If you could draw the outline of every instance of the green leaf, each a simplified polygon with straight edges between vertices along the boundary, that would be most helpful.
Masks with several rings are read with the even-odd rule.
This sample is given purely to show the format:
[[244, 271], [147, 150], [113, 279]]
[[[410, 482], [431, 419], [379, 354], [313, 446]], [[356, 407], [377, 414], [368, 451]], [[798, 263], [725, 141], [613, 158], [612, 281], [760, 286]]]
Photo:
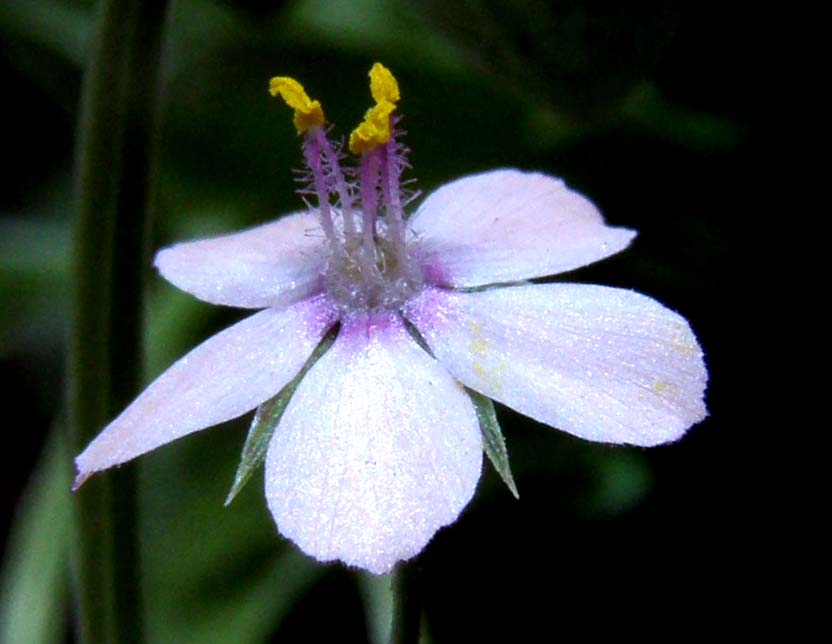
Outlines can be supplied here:
[[[89, 61], [85, 68], [77, 140], [74, 257], [67, 365], [69, 449], [78, 454], [136, 394], [141, 376], [144, 302], [143, 291], [148, 243], [152, 180], [155, 173], [159, 91], [158, 84], [168, 0], [103, 0], [99, 4]], [[126, 468], [90, 483], [71, 500], [74, 514], [72, 547], [77, 634], [80, 642], [145, 642], [140, 574], [123, 574], [139, 568], [138, 551], [141, 541], [134, 516], [138, 503], [136, 468]]]
[[66, 333], [65, 324], [68, 303], [67, 288], [70, 238], [67, 211], [44, 214], [52, 204], [45, 204], [43, 208], [23, 216], [0, 213], [0, 299], [3, 303], [0, 313], [0, 357], [14, 352], [40, 355], [60, 349]]
[[697, 150], [716, 150], [734, 148], [740, 141], [745, 133], [743, 127], [730, 119], [712, 115], [692, 109], [686, 106], [675, 104], [663, 96], [658, 87], [651, 82], [643, 82], [633, 87], [624, 104], [622, 111], [624, 117], [654, 135], [662, 138], [671, 143]]
[[483, 445], [485, 452], [495, 469], [516, 499], [520, 497], [510, 469], [507, 449], [496, 414], [493, 402], [488, 398], [466, 387], [466, 391], [475, 407], [483, 438]]
[[61, 428], [56, 426], [19, 503], [0, 576], [0, 642], [23, 642], [58, 643], [63, 641], [68, 603], [68, 583], [65, 570], [68, 562], [70, 530], [70, 512], [69, 495], [70, 475]]
[[0, 33], [11, 39], [19, 39], [43, 49], [54, 55], [67, 60], [80, 68], [83, 64], [93, 21], [92, 13], [87, 7], [79, 6], [79, 2], [68, 2], [64, 0], [42, 0], [38, 2], [13, 2], [0, 4]]
[[464, 73], [466, 69], [466, 60], [459, 49], [451, 44], [406, 4], [395, 0], [354, 0], [348, 3], [334, 3], [327, 0], [301, 0], [291, 4], [283, 20], [276, 24], [282, 37], [306, 46], [324, 43], [328, 46], [365, 56], [371, 51], [373, 57], [389, 60], [395, 58], [408, 61], [433, 73], [439, 72]]
[[233, 484], [224, 505], [229, 505], [264, 461], [271, 437], [296, 389], [307, 372], [331, 346], [338, 332], [333, 330], [325, 336], [313, 352], [297, 376], [285, 386], [278, 394], [261, 405], [256, 412], [244, 446], [241, 460], [237, 470]]
[[587, 463], [583, 466], [593, 473], [592, 480], [576, 500], [581, 513], [586, 517], [595, 519], [619, 516], [631, 511], [640, 504], [649, 493], [652, 486], [652, 473], [648, 462], [643, 453], [633, 449], [603, 449], [593, 446], [586, 454]]

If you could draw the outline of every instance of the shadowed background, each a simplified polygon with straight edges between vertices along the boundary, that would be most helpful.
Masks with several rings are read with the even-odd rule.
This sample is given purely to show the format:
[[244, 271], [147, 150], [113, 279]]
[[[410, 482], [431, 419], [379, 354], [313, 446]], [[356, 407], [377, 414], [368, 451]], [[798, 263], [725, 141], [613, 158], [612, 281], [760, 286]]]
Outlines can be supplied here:
[[[378, 59], [396, 73], [416, 186], [426, 193], [457, 176], [501, 166], [541, 170], [561, 177], [596, 202], [609, 223], [641, 232], [629, 251], [561, 278], [624, 287], [647, 293], [688, 317], [703, 346], [711, 375], [707, 399], [711, 416], [677, 444], [648, 450], [589, 444], [498, 407], [521, 500], [516, 502], [487, 464], [476, 497], [456, 524], [438, 534], [421, 559], [428, 633], [434, 642], [510, 638], [522, 641], [550, 633], [644, 632], [695, 621], [702, 627], [727, 615], [747, 579], [747, 483], [741, 470], [751, 428], [731, 392], [741, 378], [736, 240], [757, 150], [751, 137], [753, 60], [743, 39], [741, 15], [704, 3], [648, 2], [425, 1], [383, 0], [273, 2], [184, 0], [174, 3], [165, 37], [153, 247], [261, 223], [300, 207], [291, 170], [302, 162], [290, 112], [266, 92], [271, 75], [295, 76], [323, 106], [337, 136], [346, 136], [370, 104], [366, 71]], [[50, 438], [64, 418], [64, 362], [73, 205], [73, 160], [81, 76], [92, 30], [93, 3], [79, 0], [11, 0], [0, 5], [0, 78], [6, 94], [0, 126], [7, 164], [0, 194], [0, 384], [6, 412], [0, 515], [3, 562], [0, 595], [0, 637], [25, 633], [29, 641], [72, 641], [67, 577], [68, 472]], [[373, 611], [384, 612], [383, 584], [334, 566], [318, 567], [276, 534], [258, 476], [229, 508], [223, 508], [250, 417], [175, 442], [127, 466], [139, 470], [142, 582], [147, 638], [153, 642], [367, 641], [377, 637]], [[148, 271], [147, 380], [196, 344], [246, 313], [200, 303]]]

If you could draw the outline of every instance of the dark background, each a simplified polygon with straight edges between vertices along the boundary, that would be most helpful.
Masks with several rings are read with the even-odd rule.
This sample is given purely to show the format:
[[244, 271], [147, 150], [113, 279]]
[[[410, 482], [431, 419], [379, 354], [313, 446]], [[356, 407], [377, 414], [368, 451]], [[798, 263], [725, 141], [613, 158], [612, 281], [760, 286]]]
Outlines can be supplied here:
[[[293, 75], [321, 102], [338, 135], [346, 135], [370, 104], [365, 73], [376, 59], [391, 68], [399, 80], [413, 171], [423, 192], [463, 174], [506, 165], [558, 174], [596, 202], [610, 223], [637, 229], [640, 235], [628, 251], [563, 279], [634, 288], [686, 315], [701, 341], [709, 367], [708, 418], [678, 443], [649, 450], [591, 445], [498, 407], [521, 497], [516, 502], [487, 465], [476, 497], [456, 525], [439, 533], [421, 558], [428, 629], [435, 642], [553, 639], [570, 635], [670, 633], [693, 630], [747, 633], [749, 619], [738, 601], [766, 591], [759, 558], [759, 478], [767, 473], [751, 453], [764, 437], [744, 401], [747, 294], [739, 276], [751, 240], [740, 234], [753, 218], [760, 151], [754, 130], [759, 70], [749, 18], [740, 8], [716, 3], [473, 1], [244, 2], [193, 0], [176, 3], [167, 35], [161, 102], [163, 112], [154, 246], [262, 222], [299, 207], [290, 171], [301, 163], [289, 112], [267, 96], [270, 76]], [[0, 379], [6, 417], [0, 493], [0, 535], [8, 535], [34, 501], [24, 491], [52, 433], [61, 427], [73, 207], [72, 170], [81, 76], [91, 32], [93, 2], [11, 0], [0, 6], [0, 79], [5, 95], [0, 131], [6, 160], [0, 196]], [[276, 535], [257, 481], [228, 509], [222, 506], [248, 426], [248, 418], [180, 441], [128, 466], [141, 468], [144, 581], [149, 636], [155, 641], [366, 641], [363, 597], [376, 586], [336, 565], [317, 568]], [[153, 276], [149, 288], [148, 375], [157, 373], [185, 350], [242, 315], [202, 304]], [[1, 536], [7, 599], [13, 564], [28, 547], [64, 548], [59, 537], [42, 542]], [[69, 611], [59, 555], [38, 587]]]

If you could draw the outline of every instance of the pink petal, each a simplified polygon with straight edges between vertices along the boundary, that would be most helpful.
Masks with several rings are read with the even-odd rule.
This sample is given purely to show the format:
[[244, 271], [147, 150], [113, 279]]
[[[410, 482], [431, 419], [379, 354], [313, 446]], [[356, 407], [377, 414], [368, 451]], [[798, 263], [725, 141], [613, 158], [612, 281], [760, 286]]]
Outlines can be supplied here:
[[424, 257], [429, 276], [439, 285], [463, 287], [520, 280], [551, 275], [574, 269], [605, 258], [627, 247], [636, 233], [631, 230], [606, 226], [600, 213], [585, 197], [568, 189], [560, 179], [537, 173], [526, 173], [512, 169], [502, 169], [463, 178], [443, 186], [427, 198], [414, 217], [411, 224]]
[[320, 275], [325, 259], [326, 242], [316, 217], [312, 213], [304, 212], [285, 216], [274, 222], [236, 233], [203, 240], [181, 243], [159, 251], [155, 259], [155, 264], [165, 278], [178, 287], [207, 302], [246, 308], [261, 308], [294, 302], [320, 290]]
[[334, 345], [307, 374], [296, 391], [271, 441], [266, 462], [266, 497], [280, 532], [298, 544], [304, 552], [322, 561], [338, 559], [378, 574], [389, 571], [396, 562], [413, 556], [423, 548], [439, 528], [454, 521], [471, 498], [480, 474], [482, 457], [481, 437], [476, 414], [470, 399], [442, 367], [412, 341], [397, 314], [346, 321]]
[[409, 305], [406, 315], [416, 325], [442, 364], [464, 384], [537, 420], [589, 440], [649, 446], [678, 439], [693, 424], [702, 420], [707, 414], [703, 399], [707, 378], [702, 352], [685, 319], [644, 295], [622, 289], [576, 284], [549, 284], [498, 288], [469, 293], [428, 290]]
[[93, 473], [126, 462], [159, 446], [196, 431], [241, 415], [275, 394], [295, 376], [327, 330], [336, 320], [335, 310], [324, 296], [318, 296], [282, 310], [268, 309], [257, 313], [210, 338], [178, 361], [160, 376], [129, 406], [99, 434], [76, 460], [79, 484]]

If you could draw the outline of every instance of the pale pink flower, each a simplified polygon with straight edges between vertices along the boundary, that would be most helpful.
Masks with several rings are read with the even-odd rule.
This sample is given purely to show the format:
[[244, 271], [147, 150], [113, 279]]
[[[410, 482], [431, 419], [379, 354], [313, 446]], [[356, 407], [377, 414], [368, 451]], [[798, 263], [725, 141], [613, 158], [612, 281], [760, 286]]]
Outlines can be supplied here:
[[[429, 195], [411, 218], [405, 218], [399, 183], [405, 152], [396, 139], [393, 96], [378, 84], [390, 80], [374, 67], [375, 114], [369, 113], [351, 147], [362, 154], [356, 185], [343, 178], [337, 153], [326, 137], [321, 108], [284, 79], [271, 87], [294, 107], [317, 206], [242, 232], [178, 245], [159, 251], [154, 263], [169, 282], [207, 302], [261, 310], [204, 342], [163, 373], [77, 457], [78, 482], [183, 436], [242, 415], [276, 395], [301, 369], [327, 331], [340, 324], [334, 344], [303, 377], [270, 441], [265, 467], [266, 500], [280, 532], [320, 561], [338, 560], [379, 574], [422, 550], [438, 529], [454, 521], [473, 496], [482, 466], [482, 437], [475, 408], [463, 385], [548, 425], [592, 441], [648, 446], [676, 440], [707, 414], [703, 399], [707, 378], [701, 350], [685, 319], [647, 296], [629, 290], [582, 284], [524, 282], [572, 270], [607, 257], [627, 247], [636, 232], [607, 226], [592, 203], [551, 176], [502, 168], [452, 181]], [[388, 132], [371, 129], [379, 111], [392, 127]], [[429, 347], [430, 354], [414, 339], [414, 329]]]

